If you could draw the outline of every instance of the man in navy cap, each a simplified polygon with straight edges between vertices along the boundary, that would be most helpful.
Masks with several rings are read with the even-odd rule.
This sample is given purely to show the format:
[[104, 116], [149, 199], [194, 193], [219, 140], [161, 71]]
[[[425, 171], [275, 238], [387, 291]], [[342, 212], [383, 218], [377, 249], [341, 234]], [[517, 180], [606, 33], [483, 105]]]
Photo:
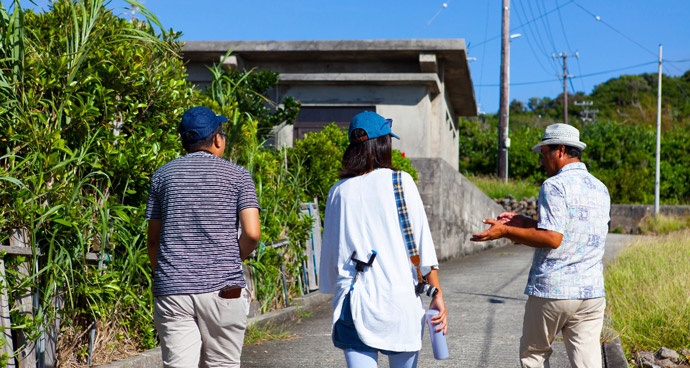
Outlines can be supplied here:
[[183, 146], [187, 154], [169, 162], [157, 170], [152, 176], [146, 212], [148, 223], [148, 254], [153, 269], [154, 321], [161, 344], [164, 367], [187, 367], [208, 366], [239, 367], [249, 307], [249, 297], [242, 269], [242, 262], [256, 247], [260, 237], [259, 206], [254, 183], [250, 174], [246, 169], [222, 158], [227, 143], [221, 125], [228, 120], [205, 107], [198, 106], [187, 110], [183, 115], [179, 130]]
[[523, 322], [523, 331], [520, 343], [520, 363], [523, 368], [538, 368], [547, 367], [552, 350], [551, 346], [557, 333], [561, 331], [572, 368], [602, 368], [600, 336], [605, 308], [605, 295], [602, 258], [604, 254], [610, 209], [610, 198], [607, 186], [590, 174], [580, 158], [586, 144], [580, 141], [579, 130], [567, 124], [552, 124], [547, 127], [540, 142], [531, 149], [541, 155], [540, 161], [549, 178], [541, 185], [538, 202], [539, 221], [514, 213], [501, 213], [496, 220], [488, 219], [483, 222], [492, 226], [486, 230], [472, 236], [472, 241], [483, 241], [506, 238], [525, 245], [536, 248], [525, 291], [528, 296]]

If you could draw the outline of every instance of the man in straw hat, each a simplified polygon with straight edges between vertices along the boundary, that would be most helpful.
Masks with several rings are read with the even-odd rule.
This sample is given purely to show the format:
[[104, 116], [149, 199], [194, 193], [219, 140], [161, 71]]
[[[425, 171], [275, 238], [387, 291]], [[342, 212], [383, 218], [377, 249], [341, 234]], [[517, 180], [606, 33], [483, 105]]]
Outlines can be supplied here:
[[522, 367], [548, 367], [548, 359], [552, 352], [551, 345], [557, 333], [562, 333], [569, 359], [573, 367], [602, 368], [600, 337], [605, 307], [605, 296], [602, 261], [609, 220], [610, 200], [608, 189], [603, 183], [590, 174], [580, 158], [586, 144], [580, 141], [578, 129], [566, 124], [553, 124], [546, 128], [542, 141], [531, 148], [540, 155], [540, 161], [549, 178], [541, 185], [538, 202], [538, 221], [515, 213], [502, 213], [496, 218], [482, 221], [491, 227], [472, 237], [473, 241], [485, 241], [504, 238], [536, 248], [525, 291], [528, 296], [523, 323], [523, 331], [520, 343], [520, 361]]

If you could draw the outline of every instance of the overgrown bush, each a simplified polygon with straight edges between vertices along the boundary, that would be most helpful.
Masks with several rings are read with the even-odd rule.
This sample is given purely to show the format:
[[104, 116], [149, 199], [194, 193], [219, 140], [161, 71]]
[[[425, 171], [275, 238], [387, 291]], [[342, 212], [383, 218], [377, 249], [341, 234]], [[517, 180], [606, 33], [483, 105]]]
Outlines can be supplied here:
[[[45, 13], [24, 12], [16, 0], [11, 13], [0, 6], [0, 212], [1, 242], [5, 244], [14, 229], [27, 231], [32, 256], [7, 256], [6, 284], [12, 305], [32, 291], [39, 297], [32, 317], [15, 307], [11, 312], [12, 328], [33, 342], [51, 327], [58, 314], [62, 322], [58, 341], [57, 366], [75, 366], [107, 362], [113, 355], [120, 357], [158, 344], [152, 320], [151, 272], [146, 249], [144, 209], [150, 177], [159, 166], [182, 154], [176, 129], [182, 113], [192, 105], [205, 105], [231, 119], [224, 125], [229, 136], [226, 157], [249, 169], [256, 183], [261, 210], [262, 244], [249, 262], [256, 280], [257, 296], [264, 311], [274, 309], [301, 293], [305, 242], [309, 234], [312, 219], [301, 214], [300, 203], [318, 198], [322, 204], [335, 176], [321, 176], [322, 171], [337, 173], [342, 152], [342, 131], [327, 129], [323, 136], [315, 134], [299, 148], [276, 151], [262, 147], [266, 128], [277, 121], [288, 121], [296, 115], [297, 101], [280, 101], [284, 108], [270, 109], [261, 106], [269, 100], [254, 88], [265, 89], [278, 82], [275, 73], [232, 72], [212, 67], [214, 79], [210, 89], [200, 92], [187, 83], [176, 32], [163, 30], [157, 19], [138, 3], [148, 20], [129, 22], [112, 14], [101, 0], [72, 1], [59, 0]], [[28, 261], [28, 276], [14, 271]], [[90, 341], [90, 332], [98, 329], [98, 339]], [[397, 152], [399, 165], [410, 166]], [[284, 238], [288, 241], [281, 247], [271, 246]]]
[[[643, 125], [631, 125], [608, 121], [581, 125], [575, 122], [581, 133], [581, 140], [588, 144], [581, 158], [592, 174], [604, 182], [609, 189], [613, 203], [631, 203], [652, 204], [654, 199], [656, 135], [654, 127]], [[660, 199], [663, 204], [679, 204], [690, 203], [690, 158], [686, 155], [678, 153], [690, 151], [690, 142], [687, 138], [687, 130], [680, 125], [663, 133], [661, 137], [661, 164]], [[460, 151], [459, 164], [461, 172], [468, 174], [491, 176], [496, 174], [497, 147], [497, 122], [489, 120], [464, 120], [460, 122]], [[509, 178], [529, 181], [539, 185], [546, 177], [543, 169], [539, 167], [537, 154], [531, 151], [531, 147], [541, 139], [544, 130], [527, 124], [510, 127], [511, 146], [509, 150]]]
[[[340, 129], [337, 124], [333, 123], [318, 132], [311, 132], [305, 135], [304, 139], [295, 142], [288, 159], [292, 168], [300, 168], [308, 181], [305, 185], [306, 200], [310, 201], [315, 198], [319, 204], [319, 210], [323, 217], [325, 209], [325, 203], [331, 186], [339, 181], [338, 174], [342, 167], [342, 157], [349, 143], [346, 131]], [[416, 180], [418, 176], [417, 171], [401, 151], [393, 148], [392, 157], [393, 167], [407, 172]]]
[[[164, 31], [153, 16], [146, 22], [128, 22], [107, 11], [103, 1], [95, 0], [75, 2], [62, 0], [52, 3], [50, 11], [38, 14], [22, 10], [17, 0], [10, 11], [0, 7], [0, 98], [0, 178], [0, 207], [3, 245], [12, 229], [25, 229], [32, 254], [26, 257], [5, 255], [8, 265], [29, 262], [29, 274], [21, 275], [8, 266], [5, 282], [10, 298], [12, 329], [33, 341], [50, 329], [58, 314], [61, 321], [56, 364], [63, 366], [107, 360], [114, 344], [125, 350], [137, 350], [156, 346], [152, 323], [151, 282], [144, 235], [143, 204], [152, 170], [180, 153], [175, 127], [180, 115], [191, 102], [192, 92], [186, 81], [186, 71], [180, 56], [176, 33]], [[34, 293], [33, 316], [18, 311], [17, 301], [29, 292]], [[89, 327], [93, 324], [99, 326], [99, 343], [88, 355]], [[96, 256], [97, 261], [88, 260], [89, 254]]]

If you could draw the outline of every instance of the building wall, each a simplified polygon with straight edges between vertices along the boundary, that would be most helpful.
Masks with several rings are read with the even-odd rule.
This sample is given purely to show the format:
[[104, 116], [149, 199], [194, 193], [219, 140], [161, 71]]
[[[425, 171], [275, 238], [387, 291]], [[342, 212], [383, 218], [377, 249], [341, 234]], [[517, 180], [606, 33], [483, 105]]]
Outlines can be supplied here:
[[[611, 209], [610, 232], [619, 232], [629, 234], [636, 234], [640, 233], [640, 229], [639, 224], [644, 218], [654, 216], [654, 205], [638, 205], [616, 204], [612, 204]], [[690, 206], [669, 206], [665, 205], [659, 207], [660, 214], [669, 216], [686, 217], [690, 217]]]
[[[450, 111], [448, 101], [442, 88], [441, 93], [434, 93], [425, 85], [400, 83], [391, 85], [370, 84], [364, 77], [359, 84], [341, 84], [334, 82], [288, 84], [282, 83], [270, 93], [269, 97], [275, 101], [281, 101], [287, 96], [293, 97], [305, 106], [328, 106], [361, 105], [376, 106], [376, 112], [387, 118], [393, 118], [393, 130], [402, 140], [393, 140], [393, 147], [405, 153], [409, 158], [440, 158], [447, 162], [456, 172], [459, 168], [458, 159], [458, 148], [459, 140], [456, 130], [455, 118]], [[189, 80], [199, 86], [204, 86], [212, 77], [206, 66], [191, 61], [188, 65]], [[309, 64], [309, 68], [287, 64], [272, 63], [259, 66], [276, 71], [319, 73], [320, 67], [318, 63]], [[290, 135], [291, 128], [287, 126], [279, 131], [275, 141], [276, 146], [292, 146]], [[347, 70], [351, 74], [359, 70], [382, 72], [389, 66], [372, 63], [361, 65], [355, 63], [352, 70]], [[404, 64], [388, 70], [388, 73], [409, 72], [413, 67]], [[335, 67], [331, 63], [329, 73]]]
[[440, 159], [411, 159], [412, 163], [419, 173], [417, 184], [425, 209], [439, 260], [446, 260], [472, 254], [486, 249], [503, 246], [510, 244], [510, 240], [504, 239], [478, 243], [470, 241], [472, 234], [481, 232], [488, 227], [481, 222], [487, 218], [496, 218], [504, 209], [496, 203], [456, 170], [452, 169], [449, 164]]
[[[447, 162], [452, 169], [458, 171], [458, 137], [456, 133], [454, 124], [448, 122], [445, 117], [449, 115], [446, 108], [445, 100], [439, 96], [432, 102], [425, 86], [329, 86], [297, 85], [293, 86], [282, 86], [276, 96], [277, 101], [287, 96], [291, 96], [307, 106], [376, 105], [376, 112], [387, 118], [393, 119], [393, 132], [400, 136], [400, 140], [393, 139], [393, 148], [400, 150], [411, 158], [440, 158]], [[280, 144], [290, 146], [290, 142], [280, 142]]]

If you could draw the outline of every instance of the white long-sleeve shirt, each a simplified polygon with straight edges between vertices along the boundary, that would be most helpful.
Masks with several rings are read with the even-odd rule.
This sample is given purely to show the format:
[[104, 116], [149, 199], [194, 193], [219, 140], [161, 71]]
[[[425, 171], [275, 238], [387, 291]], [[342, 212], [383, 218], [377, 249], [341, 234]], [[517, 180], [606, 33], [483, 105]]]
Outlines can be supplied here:
[[[364, 175], [339, 181], [330, 190], [326, 205], [319, 276], [320, 292], [333, 294], [333, 325], [338, 320], [344, 298], [350, 290], [355, 272], [355, 263], [350, 259], [353, 251], [357, 251], [356, 258], [366, 262], [375, 250], [377, 255], [371, 267], [367, 267], [358, 277], [352, 289], [351, 302], [352, 316], [360, 339], [369, 346], [388, 351], [417, 351], [421, 349], [421, 340], [425, 308], [414, 290], [417, 278], [415, 269], [410, 261], [398, 218], [392, 181], [392, 171], [388, 169], [379, 169]], [[410, 175], [402, 172], [403, 189], [410, 222], [423, 267], [427, 268], [438, 264], [435, 250], [423, 204], [415, 183]]]

